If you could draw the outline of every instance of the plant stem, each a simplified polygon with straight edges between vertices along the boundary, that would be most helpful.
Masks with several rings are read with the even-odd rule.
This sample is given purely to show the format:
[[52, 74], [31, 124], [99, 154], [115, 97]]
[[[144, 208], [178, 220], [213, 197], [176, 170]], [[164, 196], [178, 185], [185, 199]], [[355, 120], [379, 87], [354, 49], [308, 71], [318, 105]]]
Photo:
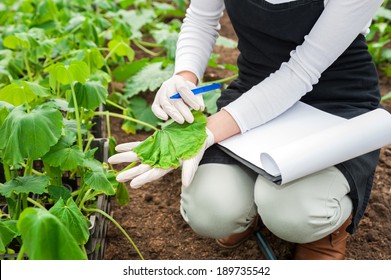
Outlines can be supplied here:
[[107, 136], [109, 138], [111, 138], [111, 131], [110, 118], [109, 111], [106, 111], [106, 120]]
[[30, 175], [32, 174], [33, 160], [30, 158], [28, 158], [26, 163], [25, 166], [24, 175], [27, 176], [25, 175]]
[[141, 260], [144, 260], [144, 258], [139, 250], [131, 238], [118, 222], [113, 218], [105, 212], [103, 210], [92, 208], [83, 208], [84, 211], [89, 212], [95, 212], [99, 213], [108, 219], [122, 232], [132, 245], [138, 254]]
[[5, 177], [5, 181], [7, 182], [11, 180], [12, 179], [10, 171], [9, 166], [7, 163], [3, 162], [3, 168]]
[[124, 111], [127, 109], [123, 107], [118, 104], [107, 99], [106, 102], [107, 104], [112, 105], [112, 106], [117, 108], [123, 111]]
[[216, 83], [224, 83], [232, 80], [238, 77], [238, 74], [236, 74], [225, 78], [213, 81], [211, 82]]
[[147, 47], [151, 47], [155, 48], [156, 46], [156, 48], [163, 47], [161, 44], [149, 42], [144, 41], [135, 39], [133, 39], [133, 41], [138, 43], [139, 44]]
[[28, 197], [27, 196], [27, 201], [35, 206], [44, 210], [47, 210], [45, 207], [36, 201]]
[[25, 52], [23, 53], [24, 61], [28, 75], [30, 83], [31, 82], [33, 82], [33, 77], [29, 64], [27, 54], [27, 52]]
[[17, 260], [23, 260], [25, 251], [25, 247], [22, 243], [22, 245], [19, 251], [17, 258]]
[[158, 128], [147, 123], [133, 118], [128, 116], [126, 116], [116, 113], [105, 111], [103, 112], [94, 112], [94, 115], [105, 115], [109, 114], [109, 116], [116, 117], [124, 119], [135, 122], [150, 128], [156, 131]]
[[83, 151], [83, 147], [81, 129], [81, 125], [80, 121], [79, 110], [76, 97], [76, 93], [74, 89], [73, 82], [69, 74], [68, 72], [68, 74], [71, 88], [72, 96], [74, 103], [75, 115], [77, 126], [78, 144], [81, 151]]
[[132, 41], [135, 45], [146, 53], [152, 56], [158, 56], [164, 52], [165, 51], [161, 51], [157, 53], [150, 50], [146, 48], [136, 40], [132, 40]]

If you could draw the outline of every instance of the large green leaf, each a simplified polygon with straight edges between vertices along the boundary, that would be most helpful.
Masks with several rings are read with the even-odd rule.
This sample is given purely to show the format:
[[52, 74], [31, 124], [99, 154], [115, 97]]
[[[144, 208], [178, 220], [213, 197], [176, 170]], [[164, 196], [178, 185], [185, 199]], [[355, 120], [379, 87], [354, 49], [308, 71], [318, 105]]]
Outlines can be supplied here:
[[[100, 106], [101, 104], [105, 103], [108, 96], [108, 91], [100, 82], [96, 81], [86, 81], [86, 84], [76, 83], [75, 88], [77, 103], [79, 107], [83, 107], [87, 109], [91, 109], [93, 110]], [[69, 107], [74, 107], [73, 98], [69, 103]]]
[[89, 238], [88, 220], [86, 218], [82, 213], [72, 198], [68, 198], [66, 205], [63, 199], [59, 199], [57, 202], [49, 211], [51, 213], [59, 219], [69, 230], [72, 235], [78, 244], [82, 245], [86, 244]]
[[117, 81], [119, 82], [123, 82], [130, 78], [130, 77], [136, 73], [148, 63], [148, 58], [144, 58], [127, 64], [122, 64], [117, 67], [112, 73]]
[[65, 135], [61, 137], [57, 144], [52, 147], [49, 152], [45, 154], [43, 158], [42, 158], [44, 162], [52, 166], [56, 167], [60, 167], [60, 169], [64, 171], [69, 170], [73, 170], [82, 164], [84, 159], [84, 155], [82, 151], [76, 146], [74, 144], [76, 140], [76, 134], [67, 130]]
[[28, 176], [18, 177], [12, 180], [7, 182], [0, 187], [0, 194], [6, 197], [10, 197], [14, 192], [15, 194], [26, 193], [41, 194], [45, 192], [49, 182], [49, 178], [46, 176], [41, 176], [34, 175]]
[[63, 118], [61, 112], [47, 106], [41, 106], [28, 113], [24, 112], [22, 107], [18, 107], [11, 111], [5, 120], [3, 125], [0, 129], [0, 149], [3, 150], [3, 158], [6, 163], [13, 165], [22, 162], [25, 158], [38, 159], [48, 152], [51, 146], [57, 143], [61, 135], [63, 123], [62, 122]]
[[6, 253], [6, 248], [9, 244], [18, 234], [16, 227], [16, 221], [12, 220], [13, 221], [0, 221], [0, 254], [2, 254]]
[[193, 123], [189, 123], [179, 124], [174, 122], [157, 131], [136, 147], [132, 149], [138, 156], [142, 162], [151, 166], [166, 169], [172, 167], [176, 168], [180, 166], [180, 159], [188, 159], [196, 155], [201, 148], [207, 136], [205, 129], [207, 120], [205, 115], [201, 112], [197, 111], [192, 111], [195, 119]]
[[[160, 121], [153, 113], [150, 106], [145, 99], [139, 96], [134, 96], [130, 101], [130, 102], [129, 106], [133, 116], [136, 119], [145, 122], [154, 126], [156, 126]], [[144, 129], [145, 131], [149, 131], [152, 129], [141, 124], [135, 123], [128, 120], [125, 120], [122, 126], [127, 125], [133, 125], [135, 128], [135, 130], [139, 130]]]
[[91, 159], [85, 159], [83, 165], [85, 167], [89, 168], [84, 177], [84, 181], [86, 185], [87, 185], [92, 189], [102, 192], [108, 195], [114, 195], [115, 191], [112, 184], [110, 182], [107, 177], [107, 171], [103, 168], [102, 163], [94, 159], [89, 158]]
[[125, 89], [125, 95], [129, 98], [140, 93], [148, 90], [153, 91], [159, 88], [163, 82], [171, 77], [173, 73], [174, 69], [173, 64], [169, 64], [167, 67], [163, 68], [163, 62], [156, 62], [148, 65], [141, 69], [138, 73], [133, 76], [126, 82]]
[[27, 103], [32, 101], [35, 97], [33, 94], [25, 92], [23, 88], [16, 84], [9, 84], [0, 90], [0, 100], [3, 101], [7, 102], [13, 105], [18, 106], [27, 102]]
[[29, 258], [33, 260], [86, 260], [87, 256], [81, 249], [66, 226], [55, 216], [48, 211], [36, 208], [26, 208], [21, 214], [17, 225], [22, 237], [24, 247]]
[[130, 43], [129, 40], [119, 39], [112, 39], [108, 44], [108, 46], [111, 52], [114, 53], [119, 56], [126, 56], [130, 62], [133, 61], [135, 54], [134, 50], [130, 47]]
[[0, 101], [4, 101], [16, 106], [22, 105], [22, 104], [31, 102], [33, 100], [38, 96], [43, 97], [47, 97], [50, 95], [47, 89], [35, 83], [27, 82], [23, 82], [20, 84], [10, 84], [6, 86], [0, 90]]
[[60, 185], [58, 186], [49, 185], [51, 186], [48, 186], [48, 194], [49, 194], [51, 199], [55, 201], [55, 202], [62, 198], [62, 199], [66, 200], [71, 197], [71, 192], [69, 188]]
[[161, 29], [160, 30], [156, 30], [151, 32], [156, 42], [163, 45], [167, 52], [167, 56], [168, 58], [173, 60], [175, 59], [176, 45], [176, 44], [178, 40], [178, 32], [174, 30], [173, 31], [171, 26], [166, 24], [160, 24]]
[[49, 69], [50, 77], [50, 84], [53, 89], [55, 89], [56, 82], [63, 84], [69, 84], [77, 81], [83, 84], [85, 83], [90, 74], [88, 65], [83, 61], [73, 60], [68, 66], [62, 63], [58, 63], [54, 65]]
[[5, 120], [11, 111], [13, 110], [14, 106], [9, 103], [1, 101], [0, 102], [0, 127], [2, 126]]
[[84, 60], [90, 68], [90, 72], [92, 73], [99, 69], [101, 69], [105, 64], [104, 58], [100, 51], [99, 50], [95, 48], [90, 48], [92, 49], [85, 50], [84, 53]]

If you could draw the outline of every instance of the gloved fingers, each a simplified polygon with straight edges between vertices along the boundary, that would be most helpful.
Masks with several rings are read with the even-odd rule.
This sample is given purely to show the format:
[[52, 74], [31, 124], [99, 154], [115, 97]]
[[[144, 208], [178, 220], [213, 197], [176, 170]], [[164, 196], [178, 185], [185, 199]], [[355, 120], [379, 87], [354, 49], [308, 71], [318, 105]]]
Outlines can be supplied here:
[[115, 150], [118, 152], [124, 152], [131, 151], [131, 149], [137, 146], [142, 142], [140, 141], [134, 141], [136, 142], [132, 142], [120, 144], [115, 147]]
[[177, 87], [178, 92], [185, 103], [193, 109], [195, 110], [199, 110], [202, 107], [203, 103], [199, 98], [195, 95], [194, 94], [189, 87], [189, 84], [192, 85], [194, 84], [184, 81], [180, 81], [182, 82], [178, 82]]
[[152, 111], [156, 117], [157, 117], [162, 120], [166, 120], [168, 119], [168, 115], [160, 106], [160, 105], [154, 102], [151, 107]]
[[204, 111], [205, 107], [203, 96], [200, 94], [199, 95], [195, 95], [195, 97], [197, 100], [198, 104], [200, 104], [200, 110], [203, 111]]
[[139, 160], [137, 156], [137, 154], [132, 151], [127, 151], [129, 152], [125, 152], [117, 154], [114, 155], [109, 158], [108, 159], [108, 163], [111, 164], [127, 163], [131, 163]]
[[158, 179], [162, 177], [172, 170], [174, 168], [165, 169], [157, 168], [153, 168], [148, 171], [147, 171], [136, 177], [132, 180], [130, 184], [131, 188], [138, 188], [147, 183]]
[[119, 182], [126, 182], [131, 180], [143, 173], [147, 172], [152, 169], [149, 165], [145, 164], [141, 164], [132, 168], [122, 172], [116, 176], [116, 180]]
[[189, 108], [181, 99], [173, 101], [173, 103], [176, 108], [180, 113], [183, 117], [186, 122], [191, 123], [194, 121], [194, 117]]
[[173, 105], [168, 101], [166, 101], [161, 103], [161, 106], [166, 113], [175, 121], [180, 124], [183, 124], [185, 120], [181, 113], [176, 109], [174, 105]]
[[191, 183], [194, 177], [196, 170], [197, 170], [200, 159], [196, 155], [196, 157], [186, 160], [183, 161], [182, 166], [182, 175], [181, 173], [182, 179], [182, 184], [184, 187], [188, 187]]

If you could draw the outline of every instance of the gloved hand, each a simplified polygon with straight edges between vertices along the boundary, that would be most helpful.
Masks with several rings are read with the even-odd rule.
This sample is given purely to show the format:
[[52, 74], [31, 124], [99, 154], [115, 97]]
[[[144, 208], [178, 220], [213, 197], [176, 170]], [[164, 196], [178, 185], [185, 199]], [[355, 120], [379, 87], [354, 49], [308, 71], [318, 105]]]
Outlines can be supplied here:
[[[139, 165], [123, 172], [116, 176], [117, 182], [126, 182], [131, 181], [129, 185], [133, 188], [138, 188], [147, 183], [158, 179], [170, 172], [173, 168], [164, 169], [160, 168], [153, 168], [146, 164], [139, 164]], [[214, 144], [214, 135], [206, 128], [207, 137], [200, 151], [192, 158], [185, 160], [181, 160], [182, 170], [182, 185], [186, 187], [191, 184], [199, 163], [206, 149]], [[117, 145], [115, 149], [119, 153], [110, 157], [107, 161], [111, 164], [128, 163], [139, 161], [137, 154], [130, 150], [142, 142], [131, 142], [128, 143]]]
[[[189, 123], [193, 123], [194, 118], [189, 108], [196, 110], [204, 110], [205, 107], [202, 95], [195, 95], [190, 91], [197, 86], [178, 75], [175, 75], [164, 82], [156, 94], [155, 98], [152, 105], [152, 110], [155, 115], [162, 120], [167, 120], [169, 116], [176, 122], [181, 124], [185, 121]], [[181, 94], [182, 99], [171, 99], [169, 97], [177, 93]]]

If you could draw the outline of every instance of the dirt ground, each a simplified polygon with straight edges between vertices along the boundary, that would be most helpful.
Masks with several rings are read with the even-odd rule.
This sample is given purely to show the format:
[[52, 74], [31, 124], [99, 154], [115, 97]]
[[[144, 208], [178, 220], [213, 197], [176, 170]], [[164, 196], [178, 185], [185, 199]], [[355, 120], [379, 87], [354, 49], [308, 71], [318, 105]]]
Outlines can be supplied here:
[[[112, 200], [112, 215], [119, 222], [132, 238], [146, 260], [248, 260], [265, 259], [254, 235], [235, 250], [223, 249], [216, 244], [215, 240], [201, 237], [194, 233], [182, 218], [179, 212], [179, 203], [181, 184], [179, 170], [175, 170], [158, 181], [152, 182], [138, 189], [129, 189], [131, 200], [128, 205], [120, 207]], [[376, 172], [373, 190], [367, 210], [356, 232], [348, 238], [347, 259], [362, 260], [391, 260], [391, 146], [382, 148], [379, 163]], [[111, 260], [134, 260], [139, 259], [137, 253], [125, 237], [111, 222], [108, 229], [104, 259]], [[293, 245], [277, 238], [265, 229], [261, 230], [278, 259], [291, 259]], [[121, 129], [119, 119], [112, 119], [112, 133], [120, 143], [143, 139], [148, 136], [144, 133], [139, 133], [135, 135], [126, 135]], [[215, 48], [215, 52], [221, 55], [221, 62], [235, 64], [237, 53], [234, 49]], [[208, 69], [205, 78], [211, 80], [226, 77], [232, 74], [226, 71], [213, 69]], [[236, 39], [228, 19], [224, 15], [221, 34], [230, 38]], [[391, 89], [391, 82], [389, 78], [381, 76], [381, 84], [382, 94], [388, 93]], [[391, 112], [391, 102], [384, 104], [387, 110]]]

